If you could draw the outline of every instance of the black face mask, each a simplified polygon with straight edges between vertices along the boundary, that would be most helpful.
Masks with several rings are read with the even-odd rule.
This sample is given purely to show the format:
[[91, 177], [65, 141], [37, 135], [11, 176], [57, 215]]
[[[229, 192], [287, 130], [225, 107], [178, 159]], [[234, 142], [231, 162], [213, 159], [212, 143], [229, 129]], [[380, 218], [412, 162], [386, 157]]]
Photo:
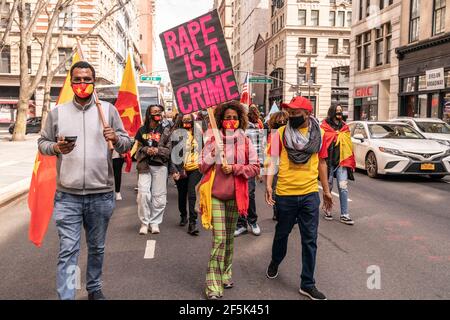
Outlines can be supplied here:
[[342, 118], [343, 114], [342, 112], [336, 112], [335, 117], [336, 115], [336, 119], [338, 117]]
[[304, 124], [306, 120], [304, 116], [303, 115], [301, 116], [293, 117], [289, 117], [289, 122], [290, 126], [294, 129], [297, 129]]

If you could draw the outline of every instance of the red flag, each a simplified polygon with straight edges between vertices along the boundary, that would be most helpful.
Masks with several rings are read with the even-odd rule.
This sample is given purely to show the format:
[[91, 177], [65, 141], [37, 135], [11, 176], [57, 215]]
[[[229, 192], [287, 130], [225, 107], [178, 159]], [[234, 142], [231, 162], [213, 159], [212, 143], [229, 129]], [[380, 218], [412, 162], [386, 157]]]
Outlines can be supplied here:
[[250, 95], [250, 91], [249, 74], [247, 74], [245, 81], [243, 85], [243, 89], [242, 91], [241, 98], [240, 102], [249, 106], [253, 103]]
[[29, 238], [36, 246], [40, 247], [46, 233], [53, 211], [53, 203], [56, 190], [56, 156], [44, 156], [38, 152], [36, 158], [32, 176], [28, 198], [28, 205], [31, 212], [31, 218], [29, 230]]
[[117, 101], [115, 106], [119, 112], [121, 118], [125, 129], [128, 133], [130, 137], [134, 137], [142, 124], [138, 96], [138, 94], [134, 70], [132, 63], [131, 55], [129, 53], [128, 56], [126, 66], [124, 72], [121, 86], [119, 90]]

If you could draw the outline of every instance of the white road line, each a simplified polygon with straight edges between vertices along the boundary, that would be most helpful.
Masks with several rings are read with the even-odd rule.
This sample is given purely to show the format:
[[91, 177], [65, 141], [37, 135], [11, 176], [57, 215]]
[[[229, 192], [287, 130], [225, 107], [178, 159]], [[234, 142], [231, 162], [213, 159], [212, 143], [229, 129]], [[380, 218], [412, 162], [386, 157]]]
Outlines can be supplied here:
[[[333, 195], [337, 197], [338, 198], [339, 198], [339, 194], [335, 193], [336, 192], [331, 192], [332, 194]], [[349, 198], [348, 200], [349, 202], [353, 202], [354, 201]], [[319, 185], [319, 189], [323, 190], [324, 189], [320, 186]]]
[[147, 243], [145, 252], [144, 259], [152, 259], [154, 258], [155, 250], [156, 241], [154, 240], [148, 240]]

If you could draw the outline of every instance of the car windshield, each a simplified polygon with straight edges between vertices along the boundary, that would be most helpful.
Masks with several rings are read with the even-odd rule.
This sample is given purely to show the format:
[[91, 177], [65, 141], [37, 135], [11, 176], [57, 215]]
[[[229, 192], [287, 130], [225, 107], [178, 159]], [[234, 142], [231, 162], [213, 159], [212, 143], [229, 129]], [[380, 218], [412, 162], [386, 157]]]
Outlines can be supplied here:
[[450, 125], [447, 124], [443, 122], [416, 122], [417, 125], [423, 132], [428, 133], [449, 134], [450, 134]]
[[424, 139], [424, 137], [414, 129], [406, 125], [396, 124], [369, 124], [368, 126], [370, 134], [372, 139]]

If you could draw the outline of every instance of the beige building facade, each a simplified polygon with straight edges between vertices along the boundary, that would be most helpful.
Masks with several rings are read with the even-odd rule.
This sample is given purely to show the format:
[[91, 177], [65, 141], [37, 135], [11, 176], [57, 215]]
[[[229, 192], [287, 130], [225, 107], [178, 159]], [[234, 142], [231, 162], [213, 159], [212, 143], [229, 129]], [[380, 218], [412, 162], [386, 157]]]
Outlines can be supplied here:
[[352, 18], [352, 8], [349, 1], [335, 0], [337, 1], [321, 0], [312, 1], [304, 0], [276, 0], [272, 2], [270, 16], [270, 36], [267, 42], [267, 72], [275, 79], [269, 90], [268, 97], [268, 105], [290, 100], [297, 95], [309, 97], [314, 105], [314, 114], [321, 119], [326, 116], [328, 108], [333, 104], [341, 104], [346, 112], [348, 107], [349, 71], [350, 59], [350, 38]]
[[350, 89], [349, 120], [387, 120], [398, 115], [398, 91], [399, 87], [398, 74], [398, 60], [394, 51], [400, 44], [401, 17], [403, 12], [401, 0], [381, 0], [374, 4], [368, 0], [353, 0], [353, 21], [351, 39]]
[[[84, 58], [92, 64], [96, 70], [97, 76], [97, 84], [115, 84], [120, 83], [128, 50], [129, 48], [133, 54], [136, 67], [141, 64], [138, 46], [139, 42], [139, 33], [137, 21], [137, 0], [133, 0], [122, 10], [110, 17], [95, 30], [90, 37], [82, 42]], [[76, 44], [76, 37], [85, 35], [95, 24], [113, 5], [112, 0], [88, 0], [81, 2], [76, 2], [60, 15], [52, 42], [56, 46], [57, 38], [62, 30], [62, 39], [58, 45], [51, 62], [51, 68], [55, 69], [72, 51]], [[14, 24], [10, 35], [6, 41], [6, 46], [0, 56], [0, 122], [11, 122], [15, 120], [15, 111], [18, 100], [19, 92], [20, 63], [19, 58], [19, 30]], [[44, 77], [30, 101], [30, 111], [29, 116], [40, 116], [42, 111], [45, 76], [44, 72]], [[36, 74], [41, 56], [41, 49], [38, 41], [33, 41], [29, 47], [29, 74]], [[71, 64], [67, 63], [65, 67], [54, 77], [51, 90], [52, 103], [54, 105]], [[42, 40], [48, 29], [48, 17], [44, 14], [38, 17], [34, 35]], [[29, 7], [30, 13], [34, 11], [37, 0], [32, 0]], [[0, 29], [5, 27], [5, 15], [0, 16]], [[51, 1], [50, 11], [57, 1]], [[7, 1], [7, 7], [12, 6], [12, 1]]]

